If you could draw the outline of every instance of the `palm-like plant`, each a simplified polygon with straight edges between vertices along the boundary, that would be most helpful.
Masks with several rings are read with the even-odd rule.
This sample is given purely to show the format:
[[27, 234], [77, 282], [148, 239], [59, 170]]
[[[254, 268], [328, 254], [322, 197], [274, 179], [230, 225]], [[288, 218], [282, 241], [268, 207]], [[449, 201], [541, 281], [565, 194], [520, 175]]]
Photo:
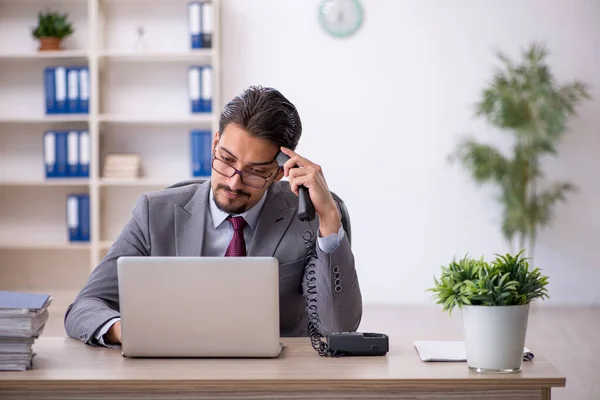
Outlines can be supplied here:
[[497, 53], [503, 67], [496, 72], [490, 85], [483, 90], [482, 97], [476, 106], [476, 116], [485, 118], [491, 125], [514, 134], [514, 144], [511, 155], [507, 156], [496, 148], [467, 137], [460, 144], [451, 158], [458, 161], [463, 165], [478, 184], [491, 183], [500, 189], [499, 201], [503, 209], [502, 232], [512, 251], [516, 241], [520, 250], [526, 249], [532, 258], [538, 230], [549, 225], [553, 218], [553, 207], [559, 201], [566, 201], [567, 193], [577, 189], [569, 182], [544, 182], [544, 175], [540, 163], [543, 156], [557, 155], [557, 145], [565, 132], [568, 118], [575, 114], [575, 106], [584, 99], [590, 98], [586, 85], [577, 81], [563, 85], [557, 84], [546, 62], [548, 52], [544, 46], [535, 43], [523, 52], [521, 62], [517, 64], [501, 53]]

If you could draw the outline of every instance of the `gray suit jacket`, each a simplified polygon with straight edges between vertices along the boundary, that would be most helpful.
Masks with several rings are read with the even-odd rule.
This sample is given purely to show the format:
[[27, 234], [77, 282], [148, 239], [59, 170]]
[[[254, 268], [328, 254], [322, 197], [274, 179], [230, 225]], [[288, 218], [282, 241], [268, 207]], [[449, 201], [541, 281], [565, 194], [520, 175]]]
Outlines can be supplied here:
[[[117, 269], [117, 259], [121, 256], [202, 256], [205, 219], [209, 204], [210, 180], [202, 184], [197, 184], [147, 193], [140, 196], [129, 220], [105, 257], [90, 275], [89, 280], [66, 311], [64, 322], [67, 335], [89, 344], [95, 344], [94, 334], [108, 321], [119, 316], [119, 303]], [[269, 188], [256, 230], [247, 251], [248, 256], [275, 256], [279, 261], [280, 311], [280, 336], [306, 336], [308, 321], [306, 307], [305, 257], [308, 253], [303, 240], [303, 233], [311, 228], [297, 218], [298, 197], [290, 190], [288, 181], [276, 182]], [[362, 299], [350, 245], [346, 236], [331, 254], [324, 253], [315, 242], [318, 257], [315, 261], [317, 311], [320, 318], [320, 330], [323, 335], [332, 332], [354, 331], [358, 328], [362, 315]], [[318, 216], [312, 223], [315, 241], [318, 234]], [[337, 291], [334, 284], [336, 277], [342, 281]]]

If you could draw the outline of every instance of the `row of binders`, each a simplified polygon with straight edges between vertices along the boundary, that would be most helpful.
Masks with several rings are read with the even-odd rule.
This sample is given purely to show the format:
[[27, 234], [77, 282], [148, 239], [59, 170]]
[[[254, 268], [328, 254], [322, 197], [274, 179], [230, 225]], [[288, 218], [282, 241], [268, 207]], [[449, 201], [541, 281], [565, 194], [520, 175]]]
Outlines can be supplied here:
[[90, 242], [90, 201], [89, 194], [80, 194], [72, 193], [67, 196], [66, 217], [67, 221], [68, 237], [69, 242]]
[[190, 66], [188, 70], [188, 90], [190, 101], [191, 113], [208, 113], [212, 112], [213, 86], [213, 72], [211, 66]]
[[87, 66], [56, 66], [44, 68], [44, 80], [45, 108], [46, 114], [89, 114], [89, 108], [90, 91], [89, 70]]
[[75, 131], [46, 131], [44, 135], [43, 148], [44, 156], [45, 174], [46, 178], [76, 178], [89, 177], [90, 167], [90, 139], [88, 131]]
[[[45, 108], [46, 114], [88, 114], [90, 94], [89, 87], [89, 72], [88, 67], [59, 67], [47, 67], [44, 72]], [[212, 113], [213, 87], [213, 71], [210, 65], [202, 66], [190, 66], [188, 72], [188, 90], [190, 101], [191, 113]]]
[[212, 48], [213, 24], [213, 6], [211, 1], [193, 1], [188, 4], [188, 26], [190, 37], [190, 44], [192, 49]]
[[[43, 143], [45, 174], [46, 178], [90, 178], [90, 139], [88, 131], [45, 131]], [[194, 177], [210, 175], [212, 163], [211, 145], [212, 133], [208, 130], [191, 130], [190, 135], [190, 143], [192, 166], [192, 173]], [[139, 176], [140, 159], [139, 155], [108, 155], [104, 167], [104, 177], [134, 178]]]
[[190, 142], [192, 166], [192, 177], [206, 177], [211, 174], [212, 166], [212, 156], [211, 149], [212, 135], [210, 131], [204, 130], [192, 130], [190, 133]]

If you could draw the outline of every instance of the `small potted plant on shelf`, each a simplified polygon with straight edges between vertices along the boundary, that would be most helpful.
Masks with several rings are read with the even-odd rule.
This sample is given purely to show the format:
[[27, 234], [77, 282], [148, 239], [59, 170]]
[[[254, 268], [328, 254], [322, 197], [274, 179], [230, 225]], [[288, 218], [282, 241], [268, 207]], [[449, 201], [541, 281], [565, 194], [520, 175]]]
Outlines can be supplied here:
[[474, 259], [467, 256], [459, 260], [454, 260], [447, 266], [442, 266], [441, 278], [434, 277], [434, 287], [426, 289], [434, 293], [432, 297], [438, 304], [443, 304], [443, 310], [450, 313], [457, 306], [462, 312], [467, 362], [469, 369], [479, 372], [517, 372], [521, 370], [522, 365], [530, 302], [535, 299], [548, 297], [547, 291], [548, 277], [542, 275], [539, 268], [531, 269], [527, 258], [522, 257], [522, 251], [517, 254], [496, 255], [495, 260], [489, 263], [482, 259]]
[[68, 14], [66, 13], [62, 14], [58, 12], [48, 11], [46, 12], [38, 12], [38, 24], [32, 31], [33, 37], [39, 40], [40, 44], [39, 51], [57, 50], [61, 50], [61, 43], [63, 39], [71, 35], [75, 31], [72, 25], [68, 20]]

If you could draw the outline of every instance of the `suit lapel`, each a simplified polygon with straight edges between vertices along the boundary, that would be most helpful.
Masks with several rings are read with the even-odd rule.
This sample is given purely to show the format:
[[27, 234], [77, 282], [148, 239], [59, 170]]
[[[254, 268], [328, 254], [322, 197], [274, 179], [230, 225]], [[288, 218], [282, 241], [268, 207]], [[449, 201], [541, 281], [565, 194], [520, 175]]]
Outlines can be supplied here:
[[277, 202], [276, 189], [272, 186], [268, 193], [260, 215], [256, 230], [254, 233], [252, 242], [248, 251], [248, 256], [273, 256], [278, 245], [289, 226], [296, 211], [296, 207], [289, 207], [283, 196]]
[[210, 190], [210, 179], [199, 186], [195, 194], [185, 206], [176, 205], [174, 217], [175, 223], [175, 234], [176, 256], [200, 256], [203, 248], [206, 215], [206, 211], [208, 206], [208, 197]]

